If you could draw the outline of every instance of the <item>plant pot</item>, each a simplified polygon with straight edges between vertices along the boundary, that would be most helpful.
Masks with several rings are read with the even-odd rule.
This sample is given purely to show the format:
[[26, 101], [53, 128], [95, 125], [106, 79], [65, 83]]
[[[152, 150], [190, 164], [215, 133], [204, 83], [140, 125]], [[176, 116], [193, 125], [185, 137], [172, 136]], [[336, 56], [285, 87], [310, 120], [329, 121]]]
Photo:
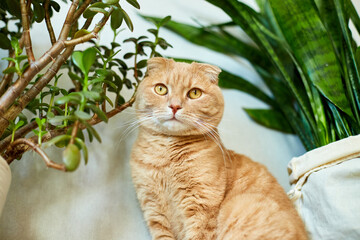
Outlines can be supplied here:
[[10, 186], [11, 180], [11, 173], [10, 168], [6, 161], [0, 156], [0, 217], [1, 215], [8, 191]]
[[352, 137], [349, 137], [308, 152], [300, 157], [293, 158], [289, 163], [288, 168], [290, 177], [291, 189], [288, 194], [305, 223], [308, 232], [311, 239], [318, 240], [316, 239], [337, 240], [342, 239], [351, 240], [360, 239], [360, 135]]

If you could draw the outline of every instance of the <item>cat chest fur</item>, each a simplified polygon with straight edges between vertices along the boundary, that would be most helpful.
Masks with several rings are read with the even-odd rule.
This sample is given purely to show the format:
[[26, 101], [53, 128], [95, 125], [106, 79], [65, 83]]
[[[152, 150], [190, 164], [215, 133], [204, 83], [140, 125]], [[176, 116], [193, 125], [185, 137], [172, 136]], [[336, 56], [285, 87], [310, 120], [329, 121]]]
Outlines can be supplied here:
[[144, 211], [144, 216], [148, 222], [152, 218], [155, 225], [161, 215], [161, 224], [175, 234], [177, 239], [185, 239], [186, 228], [192, 224], [196, 224], [200, 222], [208, 223], [210, 227], [215, 227], [219, 206], [224, 197], [226, 182], [225, 170], [223, 164], [223, 159], [221, 151], [213, 141], [202, 136], [182, 137], [152, 136], [144, 133], [137, 139], [134, 148], [131, 163], [133, 179], [137, 192], [139, 201]]

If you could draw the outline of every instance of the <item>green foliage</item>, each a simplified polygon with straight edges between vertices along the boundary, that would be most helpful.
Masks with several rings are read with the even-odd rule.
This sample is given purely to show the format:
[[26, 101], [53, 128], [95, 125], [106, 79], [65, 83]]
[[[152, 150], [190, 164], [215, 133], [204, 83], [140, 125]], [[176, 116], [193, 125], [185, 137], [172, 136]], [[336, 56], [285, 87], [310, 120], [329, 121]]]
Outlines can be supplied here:
[[75, 171], [78, 167], [80, 163], [80, 161], [81, 155], [78, 147], [74, 144], [69, 144], [63, 152], [63, 161], [65, 165], [67, 171]]
[[[123, 87], [136, 91], [138, 85], [144, 75], [148, 57], [161, 54], [156, 51], [157, 45], [164, 49], [171, 45], [158, 36], [160, 25], [155, 26], [157, 33], [149, 36], [143, 35], [119, 40], [120, 28], [126, 26], [132, 31], [134, 27], [129, 15], [122, 8], [118, 0], [93, 1], [83, 13], [83, 17], [88, 19], [93, 18], [97, 13], [110, 18], [110, 26], [114, 34], [113, 41], [107, 46], [91, 40], [88, 48], [82, 51], [74, 51], [69, 59], [62, 65], [63, 73], [56, 75], [25, 108], [33, 114], [27, 117], [22, 113], [15, 118], [1, 137], [2, 140], [10, 135], [13, 143], [17, 131], [23, 127], [33, 125], [38, 127], [32, 130], [37, 137], [39, 146], [48, 147], [54, 145], [61, 148], [65, 148], [62, 159], [67, 171], [73, 171], [77, 169], [82, 155], [86, 164], [88, 160], [88, 152], [83, 131], [87, 131], [87, 136], [90, 141], [94, 139], [101, 143], [101, 136], [92, 125], [94, 120], [108, 122], [108, 113], [126, 102], [122, 94]], [[4, 27], [0, 28], [0, 48], [8, 49], [10, 53], [14, 52], [14, 57], [2, 58], [15, 64], [4, 70], [4, 74], [14, 73], [20, 78], [28, 66], [27, 60], [28, 56], [22, 55], [23, 50], [19, 43], [22, 30], [20, 22], [21, 17], [19, 0], [13, 1], [0, 1], [0, 22], [4, 23]], [[34, 22], [45, 22], [44, 0], [31, 0], [31, 9], [30, 28]], [[74, 29], [73, 39], [83, 37], [91, 32], [86, 29]], [[55, 11], [60, 11], [60, 5], [54, 1], [49, 1], [49, 7], [50, 16]], [[63, 133], [58, 136], [42, 144], [45, 135], [49, 132], [58, 132]], [[38, 83], [44, 75], [38, 74], [28, 85], [24, 92], [28, 92], [33, 85]], [[130, 52], [121, 51], [121, 44], [130, 44], [134, 46], [134, 50]], [[136, 0], [127, 0], [128, 4], [138, 9], [141, 7]], [[18, 27], [18, 31], [11, 31], [8, 26], [10, 21], [14, 22]], [[60, 87], [59, 81], [71, 81], [70, 87]], [[110, 110], [105, 108], [107, 104], [111, 106]], [[170, 17], [166, 17], [163, 21], [168, 21]], [[60, 86], [69, 86], [69, 84], [63, 84]]]
[[10, 44], [14, 50], [15, 56], [15, 58], [7, 57], [2, 58], [2, 60], [5, 60], [10, 61], [15, 63], [15, 66], [6, 68], [3, 72], [3, 74], [16, 73], [20, 76], [21, 76], [25, 69], [29, 66], [28, 62], [27, 62], [23, 64], [21, 63], [23, 60], [27, 60], [27, 56], [25, 55], [20, 55], [22, 54], [22, 50], [19, 46], [18, 38], [12, 37]]
[[[356, 30], [360, 30], [360, 18], [350, 0], [332, 0], [328, 1], [318, 0], [280, 0], [258, 1], [260, 12], [255, 11], [243, 3], [236, 0], [206, 0], [210, 3], [222, 9], [231, 18], [231, 22], [222, 23], [199, 27], [172, 21], [168, 22], [167, 28], [194, 43], [224, 54], [236, 55], [247, 59], [261, 77], [271, 92], [270, 96], [242, 78], [225, 73], [220, 76], [219, 84], [223, 87], [234, 88], [248, 93], [269, 105], [269, 109], [245, 109], [249, 116], [257, 122], [267, 127], [285, 132], [295, 132], [308, 150], [325, 145], [336, 140], [360, 133], [360, 102], [359, 51], [352, 37], [349, 27], [350, 19], [354, 23]], [[255, 45], [249, 43], [234, 35], [230, 27], [241, 28], [253, 41]], [[146, 17], [154, 21], [159, 21], [159, 19]]]

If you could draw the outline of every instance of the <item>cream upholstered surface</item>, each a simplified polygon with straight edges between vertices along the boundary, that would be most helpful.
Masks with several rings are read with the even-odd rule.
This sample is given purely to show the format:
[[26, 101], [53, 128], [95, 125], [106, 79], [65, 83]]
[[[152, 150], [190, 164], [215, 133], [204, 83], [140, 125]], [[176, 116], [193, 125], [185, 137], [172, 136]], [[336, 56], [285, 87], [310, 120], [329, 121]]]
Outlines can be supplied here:
[[[141, 211], [138, 205], [133, 187], [131, 182], [130, 171], [128, 162], [132, 144], [136, 136], [136, 131], [125, 134], [127, 127], [126, 123], [134, 119], [134, 112], [130, 109], [109, 120], [109, 125], [101, 124], [96, 127], [101, 135], [103, 140], [101, 144], [94, 142], [89, 144], [90, 158], [87, 166], [81, 165], [79, 169], [72, 173], [63, 173], [47, 168], [35, 153], [27, 153], [21, 161], [16, 161], [11, 164], [12, 182], [6, 203], [0, 221], [0, 239], [9, 240], [64, 240], [116, 239], [137, 240], [150, 239]], [[257, 161], [264, 163], [276, 177], [284, 188], [289, 189], [286, 166], [289, 160], [294, 156], [302, 155], [304, 150], [297, 138], [266, 129], [250, 121], [241, 107], [266, 107], [255, 99], [235, 90], [223, 90], [225, 101], [225, 111], [223, 120], [219, 127], [221, 136], [226, 147], [247, 155]], [[192, 1], [158, 0], [156, 1], [139, 1], [142, 7], [142, 14], [163, 16], [171, 14], [175, 20], [188, 22], [192, 22], [190, 18], [196, 16], [204, 22], [217, 22], [227, 18], [222, 12], [203, 1]], [[240, 59], [231, 59], [185, 42], [180, 38], [162, 29], [161, 34], [175, 47], [165, 54], [172, 56], [190, 58], [195, 58], [215, 64], [227, 70], [241, 75], [263, 87], [258, 77], [247, 63]], [[32, 34], [36, 57], [40, 55], [49, 41], [40, 28], [37, 33], [36, 29]], [[135, 35], [139, 35], [152, 26], [130, 11], [135, 27]], [[55, 149], [49, 149], [48, 153], [56, 161], [61, 161], [61, 152]], [[104, 31], [101, 36], [102, 44], [113, 37], [106, 37], [109, 32]], [[53, 22], [62, 22], [61, 17]], [[61, 26], [55, 25], [55, 30]]]

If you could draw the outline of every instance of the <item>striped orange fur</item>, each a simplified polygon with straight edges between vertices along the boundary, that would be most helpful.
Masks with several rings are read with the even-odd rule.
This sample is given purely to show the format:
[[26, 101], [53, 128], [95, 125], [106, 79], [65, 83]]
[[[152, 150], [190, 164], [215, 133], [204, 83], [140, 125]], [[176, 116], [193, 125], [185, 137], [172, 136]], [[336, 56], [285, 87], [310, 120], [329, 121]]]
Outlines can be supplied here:
[[[153, 239], [202, 240], [234, 240], [239, 239], [260, 240], [302, 240], [307, 238], [303, 223], [282, 188], [264, 166], [223, 147], [216, 128], [222, 118], [224, 102], [217, 80], [220, 69], [212, 65], [196, 63], [188, 64], [162, 58], [153, 58], [148, 61], [148, 74], [139, 86], [135, 106], [138, 118], [139, 134], [133, 147], [131, 161], [132, 175], [138, 198]], [[201, 94], [192, 99], [188, 92], [196, 88], [196, 94]]]

